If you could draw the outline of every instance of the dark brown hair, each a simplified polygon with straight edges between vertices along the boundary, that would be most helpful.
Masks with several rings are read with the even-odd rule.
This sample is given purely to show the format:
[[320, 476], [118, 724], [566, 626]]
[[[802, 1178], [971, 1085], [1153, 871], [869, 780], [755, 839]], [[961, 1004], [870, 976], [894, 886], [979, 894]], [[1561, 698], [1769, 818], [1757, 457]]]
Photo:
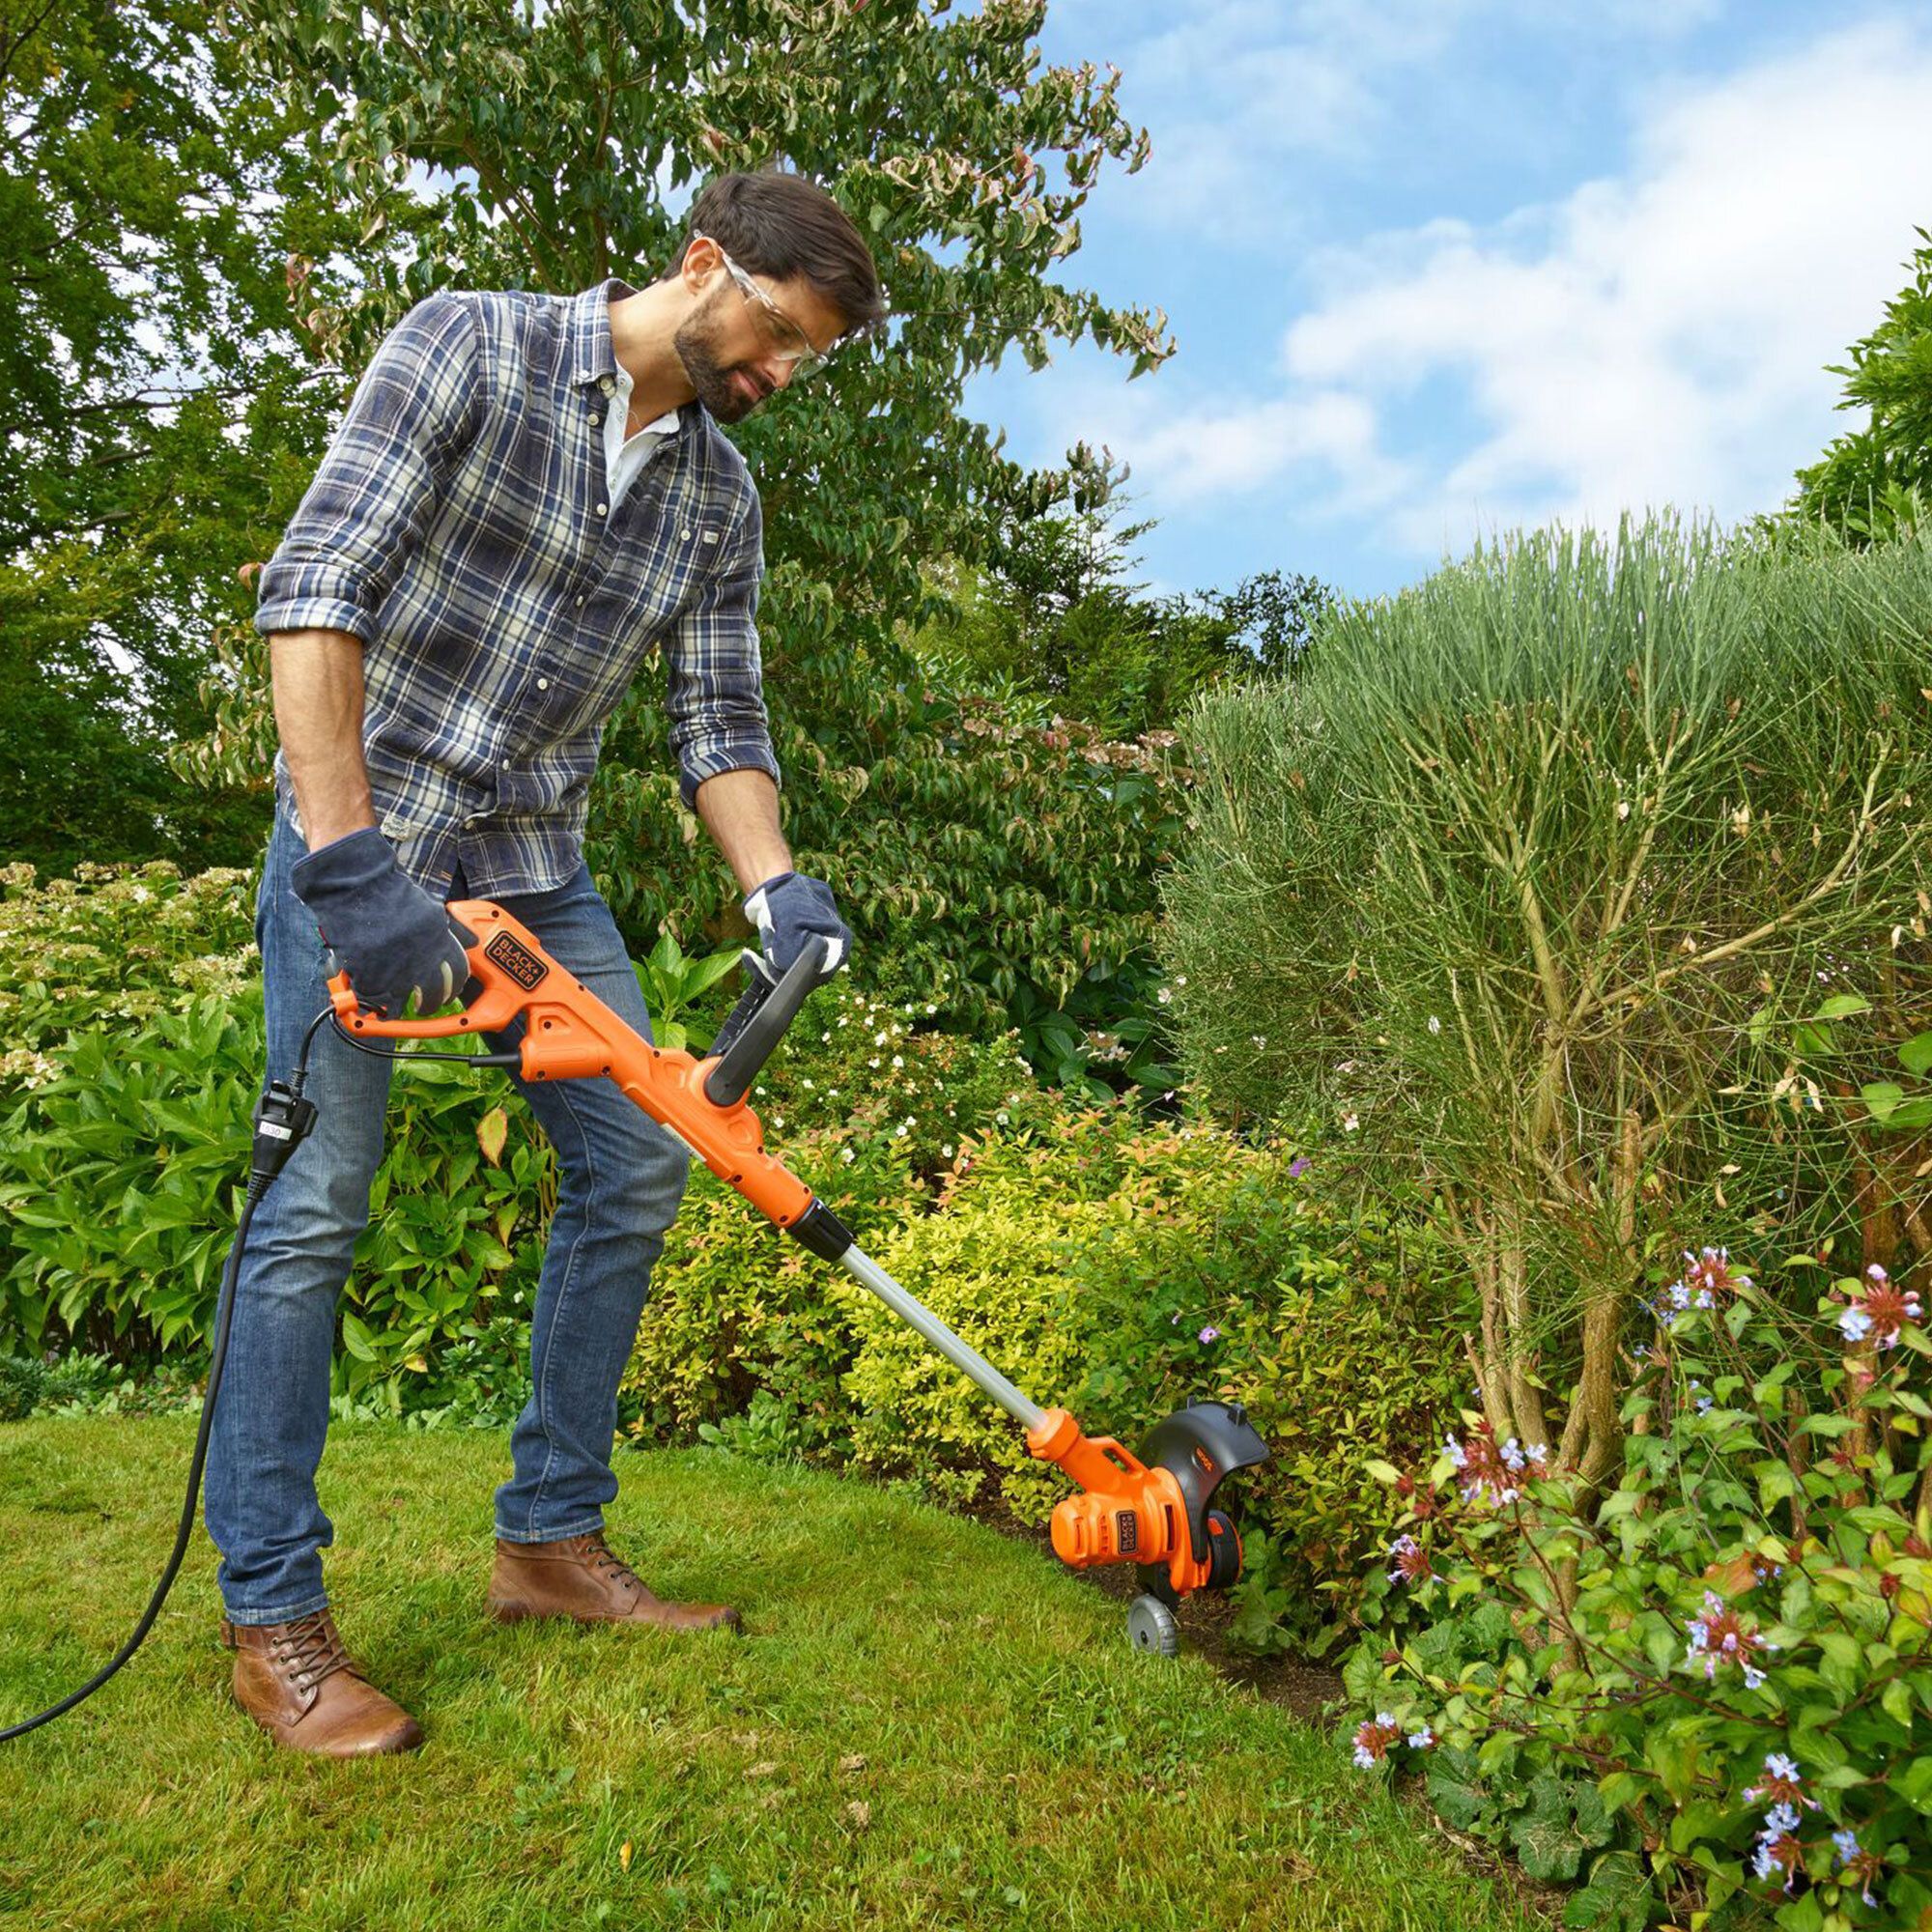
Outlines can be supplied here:
[[676, 275], [693, 235], [701, 234], [715, 241], [747, 271], [780, 281], [802, 277], [841, 314], [848, 331], [879, 324], [888, 313], [874, 260], [856, 227], [827, 191], [801, 174], [773, 168], [755, 173], [729, 173], [708, 182], [691, 206], [685, 241], [662, 280]]

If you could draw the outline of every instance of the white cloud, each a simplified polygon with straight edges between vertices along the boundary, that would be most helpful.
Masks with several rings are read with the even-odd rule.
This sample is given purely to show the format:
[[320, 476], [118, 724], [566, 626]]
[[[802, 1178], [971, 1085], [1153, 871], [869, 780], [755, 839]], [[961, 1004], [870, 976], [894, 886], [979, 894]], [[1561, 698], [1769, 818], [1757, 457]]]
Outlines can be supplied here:
[[[1163, 515], [1275, 487], [1306, 512], [1375, 510], [1389, 547], [1421, 556], [1463, 548], [1480, 528], [1558, 518], [1613, 521], [1619, 509], [1666, 502], [1732, 519], [1779, 502], [1792, 474], [1836, 428], [1837, 379], [1825, 373], [1901, 284], [1915, 224], [1932, 226], [1932, 38], [1894, 21], [1840, 32], [1716, 80], [1662, 89], [1640, 109], [1626, 171], [1486, 228], [1445, 219], [1323, 255], [1313, 267], [1321, 297], [1282, 333], [1282, 364], [1249, 396], [1197, 394], [1191, 403], [1079, 397], [1149, 485], [1149, 507]], [[1434, 427], [1427, 448], [1410, 426]]]

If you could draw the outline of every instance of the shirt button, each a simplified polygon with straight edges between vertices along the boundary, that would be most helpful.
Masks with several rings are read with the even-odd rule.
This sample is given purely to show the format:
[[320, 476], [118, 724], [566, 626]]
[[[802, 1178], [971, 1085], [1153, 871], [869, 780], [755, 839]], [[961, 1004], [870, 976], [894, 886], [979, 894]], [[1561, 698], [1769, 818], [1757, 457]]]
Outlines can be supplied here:
[[596, 505], [596, 515], [603, 516], [607, 514], [608, 507], [606, 503], [601, 502]]
[[574, 604], [576, 608], [582, 608], [585, 602], [585, 596], [582, 594], [578, 594], [574, 600]]
[[549, 679], [540, 676], [536, 681], [536, 688], [541, 691], [549, 689]]
[[689, 529], [685, 529], [680, 532], [680, 540], [684, 542], [690, 542], [693, 532]]

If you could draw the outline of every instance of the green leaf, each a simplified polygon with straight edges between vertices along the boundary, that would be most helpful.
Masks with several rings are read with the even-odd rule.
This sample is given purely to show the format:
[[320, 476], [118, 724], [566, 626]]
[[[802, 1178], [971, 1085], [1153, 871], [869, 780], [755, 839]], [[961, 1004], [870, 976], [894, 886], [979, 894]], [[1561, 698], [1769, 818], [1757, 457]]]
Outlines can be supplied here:
[[1870, 1011], [1870, 1003], [1864, 997], [1854, 993], [1842, 993], [1830, 996], [1811, 1017], [1823, 1021], [1830, 1021]]
[[1641, 1859], [1634, 1852], [1621, 1849], [1606, 1852], [1592, 1864], [1587, 1885], [1566, 1902], [1563, 1922], [1566, 1932], [1643, 1932], [1649, 1922], [1654, 1893]]
[[342, 1317], [342, 1332], [344, 1345], [352, 1356], [364, 1363], [373, 1363], [379, 1358], [373, 1336], [364, 1323], [355, 1313], [345, 1310]]
[[1893, 1082], [1873, 1082], [1861, 1087], [1861, 1096], [1872, 1117], [1881, 1124], [1886, 1123], [1903, 1101], [1905, 1097], [1903, 1089]]

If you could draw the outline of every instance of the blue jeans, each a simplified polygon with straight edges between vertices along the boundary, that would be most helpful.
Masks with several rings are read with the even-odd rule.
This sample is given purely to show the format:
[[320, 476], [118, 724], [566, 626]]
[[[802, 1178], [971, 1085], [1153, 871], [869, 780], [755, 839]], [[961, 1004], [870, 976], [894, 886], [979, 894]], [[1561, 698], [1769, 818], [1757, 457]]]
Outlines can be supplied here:
[[[318, 1106], [318, 1122], [257, 1208], [238, 1281], [227, 1360], [213, 1425], [204, 1496], [207, 1527], [222, 1557], [218, 1577], [228, 1618], [245, 1626], [292, 1621], [326, 1605], [320, 1550], [333, 1540], [314, 1485], [327, 1433], [336, 1312], [382, 1154], [390, 1064], [352, 1048], [326, 1026], [312, 1046], [306, 1094]], [[602, 1078], [527, 1083], [510, 1074], [554, 1148], [559, 1173], [556, 1208], [540, 1274], [531, 1324], [532, 1397], [512, 1429], [513, 1476], [495, 1492], [496, 1533], [512, 1542], [543, 1542], [596, 1530], [618, 1486], [611, 1466], [618, 1389], [665, 1236], [681, 1201], [692, 1157], [679, 1142]], [[309, 1022], [327, 1003], [324, 948], [314, 919], [293, 895], [288, 874], [303, 844], [278, 811], [258, 898], [256, 926], [265, 973], [269, 1072], [287, 1078]], [[621, 937], [585, 867], [560, 888], [500, 900], [559, 962], [646, 1038], [651, 1021]], [[479, 1107], [496, 1076], [478, 1075]], [[522, 1023], [489, 1044], [510, 1044]], [[463, 896], [460, 875], [446, 895]]]

